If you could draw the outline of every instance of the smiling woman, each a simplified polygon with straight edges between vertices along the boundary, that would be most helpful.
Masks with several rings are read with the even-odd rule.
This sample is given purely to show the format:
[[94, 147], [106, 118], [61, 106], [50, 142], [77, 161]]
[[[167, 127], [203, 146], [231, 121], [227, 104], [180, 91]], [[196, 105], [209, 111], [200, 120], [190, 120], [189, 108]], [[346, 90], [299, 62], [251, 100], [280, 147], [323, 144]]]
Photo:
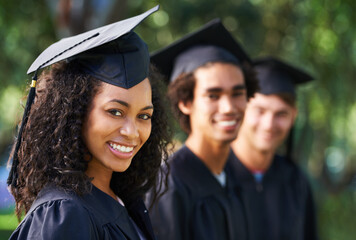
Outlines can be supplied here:
[[[91, 103], [90, 110], [83, 126], [83, 133], [84, 141], [92, 157], [85, 174], [93, 178], [92, 184], [102, 186], [108, 194], [116, 198], [108, 183], [111, 178], [112, 172], [125, 172], [130, 165], [133, 157], [140, 149], [147, 140], [151, 132], [151, 118], [153, 111], [151, 88], [148, 78], [129, 89], [125, 89], [104, 83], [101, 84], [100, 90], [96, 95]], [[141, 96], [140, 98], [135, 96]]]
[[[169, 139], [167, 120], [160, 95], [160, 80], [149, 66], [149, 54], [146, 45], [139, 36], [130, 30], [119, 35], [120, 29], [113, 30], [123, 22], [114, 24], [85, 33], [89, 37], [79, 40], [77, 36], [63, 40], [51, 46], [36, 60], [31, 68], [37, 70], [50, 63], [50, 67], [42, 72], [39, 78], [37, 92], [27, 106], [18, 139], [14, 149], [12, 171], [9, 178], [10, 189], [16, 200], [16, 212], [19, 218], [26, 212], [25, 218], [9, 239], [155, 239], [147, 212], [142, 200], [143, 195], [151, 188], [157, 183], [162, 161], [166, 162]], [[131, 19], [125, 20], [125, 30], [129, 26], [134, 27], [157, 8]], [[56, 52], [58, 47], [69, 43], [73, 46], [61, 52]], [[65, 61], [57, 62], [52, 59], [66, 54]], [[115, 34], [103, 45], [105, 34]], [[75, 49], [86, 41], [84, 49]], [[48, 52], [56, 56], [48, 59]]]

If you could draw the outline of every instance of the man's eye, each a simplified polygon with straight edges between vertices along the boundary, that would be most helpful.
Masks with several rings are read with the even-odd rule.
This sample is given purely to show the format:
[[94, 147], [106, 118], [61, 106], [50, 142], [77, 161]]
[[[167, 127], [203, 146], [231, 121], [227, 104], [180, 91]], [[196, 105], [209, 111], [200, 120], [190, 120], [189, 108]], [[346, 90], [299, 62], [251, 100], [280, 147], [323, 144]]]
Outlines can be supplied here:
[[265, 112], [264, 109], [260, 108], [257, 108], [256, 111], [258, 114], [263, 114]]
[[244, 94], [244, 92], [235, 92], [234, 94], [233, 92], [233, 96], [237, 97], [235, 96], [239, 97], [237, 96], [243, 96]]
[[122, 114], [119, 110], [113, 109], [108, 111], [110, 112], [109, 113], [113, 115], [114, 116], [122, 116]]
[[219, 98], [219, 95], [215, 94], [210, 94], [209, 93], [208, 98], [215, 100]]
[[277, 117], [287, 117], [289, 114], [286, 112], [279, 112], [275, 115], [277, 115]]

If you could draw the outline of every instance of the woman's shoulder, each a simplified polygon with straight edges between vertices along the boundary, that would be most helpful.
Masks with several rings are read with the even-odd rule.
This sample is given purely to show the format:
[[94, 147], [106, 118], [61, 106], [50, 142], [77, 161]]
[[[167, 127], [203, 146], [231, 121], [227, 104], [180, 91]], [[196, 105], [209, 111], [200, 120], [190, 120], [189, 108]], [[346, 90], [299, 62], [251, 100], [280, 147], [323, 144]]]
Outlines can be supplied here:
[[[79, 197], [74, 194], [53, 186], [49, 187], [45, 187], [40, 193], [23, 220], [9, 239], [90, 239], [90, 235], [95, 232], [91, 215], [82, 203]], [[86, 226], [84, 232], [82, 226]]]
[[49, 212], [54, 211], [67, 214], [67, 213], [71, 213], [73, 212], [68, 210], [73, 210], [75, 213], [79, 211], [85, 211], [84, 206], [80, 197], [72, 191], [63, 189], [59, 187], [51, 185], [48, 185], [41, 190], [38, 195], [36, 199], [33, 203], [25, 218], [30, 215], [33, 215], [34, 213], [38, 213], [44, 210]]

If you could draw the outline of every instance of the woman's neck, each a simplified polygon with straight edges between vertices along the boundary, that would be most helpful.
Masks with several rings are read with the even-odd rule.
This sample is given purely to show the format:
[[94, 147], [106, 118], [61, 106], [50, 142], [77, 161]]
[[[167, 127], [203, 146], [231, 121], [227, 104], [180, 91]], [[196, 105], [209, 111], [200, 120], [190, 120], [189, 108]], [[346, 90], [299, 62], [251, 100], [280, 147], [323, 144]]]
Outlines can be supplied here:
[[92, 184], [99, 189], [113, 198], [117, 201], [117, 197], [113, 191], [110, 186], [112, 175], [113, 172], [103, 168], [92, 166], [94, 165], [89, 165], [87, 171], [85, 172], [88, 177], [92, 179]]

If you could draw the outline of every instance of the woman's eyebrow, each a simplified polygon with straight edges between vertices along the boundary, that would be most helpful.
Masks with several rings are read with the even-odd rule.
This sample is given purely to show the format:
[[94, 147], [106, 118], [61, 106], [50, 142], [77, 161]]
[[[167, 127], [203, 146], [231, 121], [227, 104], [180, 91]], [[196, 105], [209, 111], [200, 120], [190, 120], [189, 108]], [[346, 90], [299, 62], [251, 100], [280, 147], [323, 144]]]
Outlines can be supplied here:
[[[128, 108], [130, 107], [130, 104], [124, 101], [117, 99], [113, 99], [108, 102], [115, 102], [120, 104]], [[148, 105], [150, 106], [147, 106], [141, 109], [143, 110], [154, 109], [153, 105]]]
[[130, 107], [130, 104], [124, 101], [117, 99], [113, 99], [108, 102], [115, 102], [120, 104], [126, 107]]

